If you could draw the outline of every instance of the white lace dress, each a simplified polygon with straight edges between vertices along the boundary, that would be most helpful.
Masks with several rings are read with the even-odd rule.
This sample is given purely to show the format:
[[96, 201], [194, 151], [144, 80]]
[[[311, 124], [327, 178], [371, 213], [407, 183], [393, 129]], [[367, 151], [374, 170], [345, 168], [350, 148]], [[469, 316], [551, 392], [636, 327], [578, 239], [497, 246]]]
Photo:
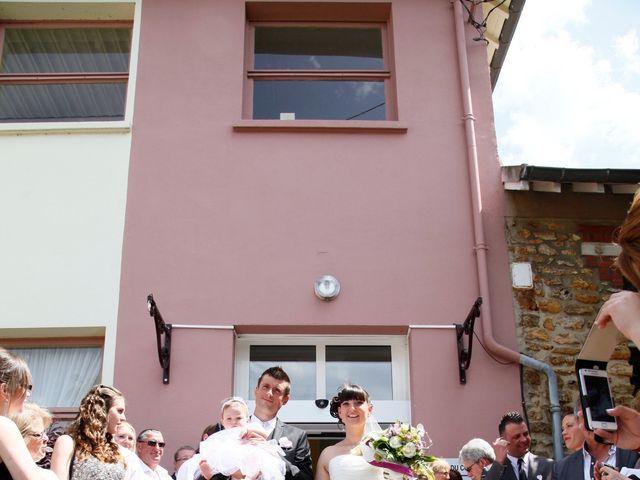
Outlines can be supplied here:
[[343, 454], [332, 458], [329, 462], [328, 468], [330, 480], [383, 480], [383, 469], [369, 465], [362, 456], [347, 454]]

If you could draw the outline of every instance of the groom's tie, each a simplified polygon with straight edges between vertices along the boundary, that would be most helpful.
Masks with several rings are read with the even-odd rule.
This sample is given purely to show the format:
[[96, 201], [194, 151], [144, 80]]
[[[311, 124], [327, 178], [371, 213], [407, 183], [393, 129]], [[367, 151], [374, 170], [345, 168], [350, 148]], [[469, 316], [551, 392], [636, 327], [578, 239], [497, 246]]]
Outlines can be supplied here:
[[518, 461], [518, 480], [527, 480], [527, 476], [524, 467], [524, 462], [523, 458], [519, 458]]

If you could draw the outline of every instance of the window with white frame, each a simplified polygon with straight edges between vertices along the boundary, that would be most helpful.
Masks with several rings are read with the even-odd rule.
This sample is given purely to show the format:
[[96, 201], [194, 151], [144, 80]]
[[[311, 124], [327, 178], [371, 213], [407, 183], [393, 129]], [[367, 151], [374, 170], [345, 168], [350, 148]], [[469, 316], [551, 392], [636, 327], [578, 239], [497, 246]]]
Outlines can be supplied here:
[[331, 399], [343, 383], [353, 383], [363, 386], [370, 394], [377, 419], [382, 422], [391, 422], [397, 419], [409, 419], [408, 364], [407, 340], [404, 336], [322, 336], [240, 335], [236, 342], [235, 394], [253, 401], [255, 397], [254, 392], [260, 374], [268, 368], [277, 365], [282, 367], [291, 379], [292, 389], [289, 402], [278, 415], [284, 420], [294, 422], [336, 422], [329, 415], [328, 409], [319, 409], [315, 403], [316, 399]]
[[118, 121], [124, 119], [126, 94], [129, 75], [129, 60], [131, 48], [132, 27], [130, 22], [107, 23], [103, 22], [74, 23], [48, 22], [18, 22], [2, 23], [0, 18], [0, 122]]
[[302, 4], [290, 3], [286, 22], [278, 19], [286, 18], [271, 11], [268, 6], [261, 8], [248, 4], [248, 43], [246, 79], [245, 117], [255, 119], [308, 120], [396, 120], [396, 115], [389, 33], [389, 8], [379, 4], [375, 5], [361, 4], [356, 10], [349, 4], [341, 4], [342, 9], [314, 4]]

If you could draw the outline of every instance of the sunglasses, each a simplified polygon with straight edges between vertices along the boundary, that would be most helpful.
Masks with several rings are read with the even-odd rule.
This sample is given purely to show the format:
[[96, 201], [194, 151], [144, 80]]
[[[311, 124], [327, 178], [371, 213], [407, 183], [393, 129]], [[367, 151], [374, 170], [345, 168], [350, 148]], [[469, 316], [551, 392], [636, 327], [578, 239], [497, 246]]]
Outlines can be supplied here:
[[44, 431], [42, 432], [29, 432], [28, 435], [34, 438], [36, 438], [40, 439], [44, 437], [46, 438], [47, 437], [47, 433]]
[[153, 440], [148, 440], [145, 442], [148, 446], [152, 447], [156, 447], [157, 446], [160, 448], [164, 448], [165, 446], [165, 442], [160, 442]]

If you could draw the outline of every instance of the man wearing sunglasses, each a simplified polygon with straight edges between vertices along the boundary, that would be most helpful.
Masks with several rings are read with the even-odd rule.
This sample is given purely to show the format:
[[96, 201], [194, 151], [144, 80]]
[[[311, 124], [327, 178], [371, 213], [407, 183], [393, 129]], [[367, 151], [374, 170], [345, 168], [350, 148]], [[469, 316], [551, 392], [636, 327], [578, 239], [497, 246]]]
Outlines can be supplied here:
[[495, 454], [492, 446], [484, 440], [479, 438], [474, 438], [463, 446], [459, 454], [459, 459], [461, 463], [466, 471], [468, 476], [473, 480], [481, 480], [485, 479], [487, 470], [495, 460]]
[[164, 452], [165, 443], [161, 432], [154, 429], [145, 429], [137, 436], [136, 452], [141, 462], [140, 468], [133, 470], [131, 478], [137, 480], [142, 480], [148, 478], [158, 480], [172, 480], [166, 469], [159, 465]]

